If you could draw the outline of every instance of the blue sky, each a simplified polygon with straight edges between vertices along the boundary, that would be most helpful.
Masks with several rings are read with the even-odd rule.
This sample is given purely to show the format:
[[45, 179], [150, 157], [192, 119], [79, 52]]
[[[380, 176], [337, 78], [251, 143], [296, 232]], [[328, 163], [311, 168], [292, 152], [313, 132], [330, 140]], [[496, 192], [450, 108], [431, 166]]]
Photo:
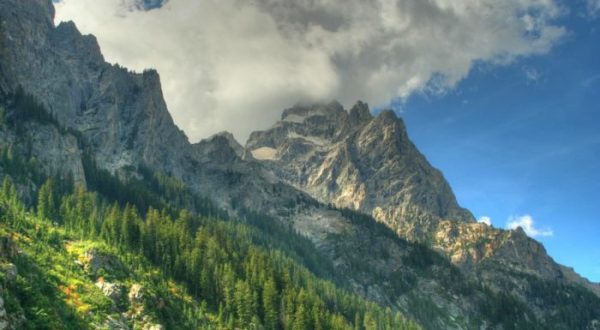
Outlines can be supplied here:
[[453, 188], [460, 203], [472, 211], [476, 217], [489, 216], [496, 227], [505, 227], [509, 217], [531, 215], [537, 228], [552, 230], [553, 236], [537, 236], [554, 259], [563, 264], [574, 267], [576, 271], [594, 281], [600, 281], [600, 20], [584, 16], [574, 10], [561, 22], [569, 29], [569, 35], [548, 54], [520, 60], [508, 66], [499, 67], [480, 64], [456, 88], [442, 96], [414, 95], [405, 104], [395, 104], [395, 108], [405, 120], [412, 139], [433, 165], [441, 169]]

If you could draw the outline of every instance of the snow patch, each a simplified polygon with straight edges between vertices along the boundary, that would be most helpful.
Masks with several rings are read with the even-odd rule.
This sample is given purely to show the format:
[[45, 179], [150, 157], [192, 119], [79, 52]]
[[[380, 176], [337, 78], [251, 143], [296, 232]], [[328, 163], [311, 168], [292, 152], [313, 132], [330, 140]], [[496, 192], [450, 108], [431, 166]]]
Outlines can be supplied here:
[[259, 160], [272, 160], [276, 159], [277, 150], [273, 148], [267, 147], [261, 147], [251, 151], [252, 156], [256, 159]]

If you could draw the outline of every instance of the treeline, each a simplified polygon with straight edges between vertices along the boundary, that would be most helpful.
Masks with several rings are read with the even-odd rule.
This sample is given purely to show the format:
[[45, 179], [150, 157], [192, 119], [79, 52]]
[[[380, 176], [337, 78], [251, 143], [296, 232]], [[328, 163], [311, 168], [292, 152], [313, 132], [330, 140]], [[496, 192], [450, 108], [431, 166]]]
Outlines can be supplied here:
[[240, 223], [195, 215], [183, 209], [173, 218], [166, 210], [148, 209], [144, 217], [129, 203], [123, 207], [116, 203], [109, 204], [97, 194], [86, 191], [80, 187], [70, 194], [62, 194], [55, 180], [48, 180], [38, 191], [37, 215], [65, 228], [74, 235], [83, 239], [102, 240], [125, 251], [133, 251], [146, 257], [166, 274], [186, 284], [192, 294], [204, 303], [218, 315], [219, 322], [227, 328], [286, 329], [412, 329], [417, 327], [400, 315], [338, 288], [333, 283], [317, 278], [307, 269], [277, 250], [266, 250], [254, 244], [255, 237], [263, 235], [258, 231]]
[[[136, 171], [142, 178], [130, 177], [124, 182], [106, 170], [98, 168], [90, 153], [85, 153], [83, 162], [87, 185], [90, 190], [99, 192], [103, 196], [111, 200], [117, 201], [122, 208], [128, 204], [134, 206], [142, 216], [146, 216], [146, 210], [153, 209], [159, 209], [173, 218], [177, 218], [179, 210], [183, 209], [188, 210], [193, 214], [225, 221], [230, 220], [228, 213], [218, 207], [208, 198], [199, 195], [178, 179], [153, 171], [149, 167], [142, 165], [138, 166]], [[236, 221], [240, 221], [256, 229], [250, 237], [252, 243], [267, 249], [275, 249], [280, 250], [299, 263], [307, 267], [310, 271], [323, 278], [334, 279], [333, 266], [330, 260], [322, 255], [315, 247], [309, 239], [299, 234], [292, 228], [268, 216], [244, 209], [240, 209]], [[336, 284], [344, 284], [342, 278], [335, 278]], [[194, 226], [189, 229], [193, 232], [198, 228]]]

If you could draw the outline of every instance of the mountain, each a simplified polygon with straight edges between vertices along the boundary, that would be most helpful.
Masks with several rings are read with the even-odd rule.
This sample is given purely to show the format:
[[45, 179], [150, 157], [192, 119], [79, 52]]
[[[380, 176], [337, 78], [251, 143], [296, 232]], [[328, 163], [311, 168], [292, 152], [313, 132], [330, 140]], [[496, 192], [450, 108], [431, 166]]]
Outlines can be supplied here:
[[375, 117], [371, 115], [367, 105], [359, 101], [347, 112], [337, 101], [329, 104], [299, 105], [285, 110], [280, 120], [269, 130], [252, 133], [246, 145], [247, 157], [261, 162], [271, 173], [287, 183], [311, 195], [321, 202], [362, 212], [385, 224], [402, 238], [426, 244], [446, 255], [450, 261], [469, 274], [486, 279], [499, 290], [506, 290], [516, 282], [524, 282], [518, 277], [511, 276], [511, 272], [533, 275], [548, 280], [582, 285], [596, 294], [600, 294], [600, 286], [577, 276], [573, 271], [555, 263], [540, 243], [526, 236], [523, 230], [506, 231], [475, 222], [470, 212], [459, 206], [451, 189], [439, 170], [432, 167], [409, 139], [403, 121], [391, 111], [383, 111]]
[[458, 206], [452, 191], [440, 172], [432, 167], [408, 138], [404, 124], [392, 111], [385, 111], [373, 119], [366, 104], [359, 102], [348, 112], [337, 102], [325, 105], [300, 106], [284, 110], [281, 120], [272, 128], [263, 132], [256, 132], [251, 135], [246, 147], [255, 159], [263, 160], [273, 173], [290, 184], [305, 191], [324, 203], [331, 203], [339, 207], [351, 208], [373, 216], [411, 240], [425, 241], [442, 219], [451, 219], [463, 222], [474, 222], [473, 216], [466, 210]]
[[[459, 206], [444, 176], [430, 165], [409, 140], [402, 121], [388, 110], [373, 118], [365, 104], [359, 103], [347, 112], [339, 104], [301, 105], [286, 110], [273, 129], [252, 134], [246, 146], [242, 146], [228, 133], [221, 133], [193, 145], [174, 124], [163, 99], [158, 73], [150, 70], [138, 74], [105, 62], [94, 36], [82, 36], [72, 22], [53, 25], [54, 9], [50, 0], [0, 0], [0, 176], [15, 183], [21, 211], [37, 214], [26, 231], [19, 222], [7, 221], [9, 236], [43, 236], [47, 231], [59, 230], [56, 257], [63, 258], [68, 241], [86, 240], [106, 247], [111, 254], [130, 253], [134, 262], [158, 268], [159, 281], [172, 281], [187, 291], [192, 305], [199, 304], [210, 325], [223, 328], [248, 327], [250, 323], [277, 328], [330, 328], [383, 329], [395, 324], [412, 327], [399, 312], [428, 329], [594, 328], [598, 326], [600, 303], [595, 286], [551, 260], [541, 244], [527, 237], [522, 230], [504, 231], [476, 223], [469, 212]], [[22, 289], [19, 304], [7, 305], [8, 321], [24, 313], [32, 314], [49, 306], [29, 304], [34, 293]], [[72, 206], [78, 192], [72, 186], [84, 186], [95, 198], [88, 200], [89, 208]], [[153, 321], [172, 326], [177, 313], [156, 311]], [[29, 253], [38, 262], [48, 241], [40, 241]], [[269, 277], [276, 284], [272, 301], [264, 297]], [[107, 310], [93, 310], [92, 317], [104, 322], [111, 315]], [[137, 272], [130, 271], [115, 278], [130, 285]], [[77, 278], [86, 283], [96, 283], [98, 278], [77, 271]], [[279, 306], [274, 315], [265, 315], [265, 301]], [[92, 325], [77, 308], [74, 315], [81, 315], [84, 328]], [[161, 234], [153, 235], [154, 221], [161, 224]], [[53, 179], [61, 188], [45, 189]], [[38, 275], [56, 280], [50, 271]], [[326, 310], [324, 316], [307, 310]], [[267, 274], [260, 271], [257, 263], [267, 268]], [[59, 313], [55, 322], [67, 320]], [[53, 296], [66, 300], [64, 293]]]

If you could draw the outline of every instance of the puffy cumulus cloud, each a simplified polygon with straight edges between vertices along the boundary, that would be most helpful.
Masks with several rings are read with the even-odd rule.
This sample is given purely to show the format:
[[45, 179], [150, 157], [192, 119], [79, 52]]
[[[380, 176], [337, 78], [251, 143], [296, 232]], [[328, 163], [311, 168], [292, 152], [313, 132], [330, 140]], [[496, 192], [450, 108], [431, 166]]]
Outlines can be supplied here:
[[549, 228], [537, 228], [531, 215], [523, 215], [521, 216], [513, 216], [509, 217], [506, 228], [511, 229], [516, 229], [520, 227], [524, 230], [527, 235], [531, 237], [546, 236], [553, 236], [553, 231]]
[[415, 92], [439, 92], [455, 86], [477, 62], [508, 63], [518, 57], [546, 53], [565, 33], [565, 29], [552, 23], [563, 11], [553, 0], [431, 0], [346, 0], [256, 0], [252, 1], [230, 0], [169, 0], [159, 9], [145, 11], [139, 9], [140, 0], [62, 0], [57, 6], [57, 21], [74, 20], [82, 32], [96, 34], [106, 59], [137, 71], [155, 67], [161, 75], [165, 97], [176, 122], [194, 140], [222, 130], [232, 131], [238, 138], [245, 139], [251, 130], [269, 126], [279, 115], [281, 110], [297, 102], [338, 99], [347, 106], [359, 99], [380, 107], [395, 98], [405, 99]]
[[492, 225], [492, 221], [490, 217], [488, 216], [482, 216], [477, 219], [477, 222], [482, 223], [484, 223], [490, 226]]

